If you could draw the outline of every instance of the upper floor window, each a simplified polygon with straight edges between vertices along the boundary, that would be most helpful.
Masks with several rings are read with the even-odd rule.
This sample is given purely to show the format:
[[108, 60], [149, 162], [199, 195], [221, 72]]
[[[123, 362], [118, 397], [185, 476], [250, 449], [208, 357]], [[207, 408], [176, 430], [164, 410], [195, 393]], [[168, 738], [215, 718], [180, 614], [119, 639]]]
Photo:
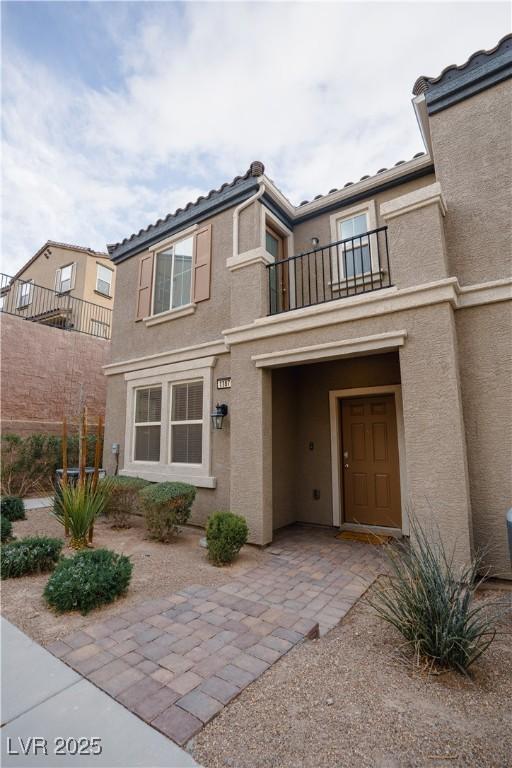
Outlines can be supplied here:
[[76, 268], [76, 263], [68, 264], [56, 270], [55, 289], [57, 293], [64, 293], [68, 292], [74, 288]]
[[111, 291], [113, 275], [113, 272], [110, 268], [106, 267], [99, 263], [97, 263], [96, 282], [96, 291], [106, 296], [112, 296]]
[[32, 297], [32, 280], [20, 283], [18, 288], [17, 309], [23, 308], [30, 305]]
[[191, 300], [193, 251], [193, 237], [189, 237], [174, 244], [166, 250], [156, 254], [153, 313], [157, 314], [189, 304]]
[[367, 233], [369, 229], [367, 212], [363, 212], [349, 218], [338, 220], [338, 231], [339, 239], [345, 241], [340, 248], [341, 273], [346, 278], [364, 274], [371, 271], [371, 256], [369, 239]]
[[162, 386], [156, 386], [137, 389], [135, 399], [134, 438], [134, 461], [159, 462], [160, 456], [161, 418]]

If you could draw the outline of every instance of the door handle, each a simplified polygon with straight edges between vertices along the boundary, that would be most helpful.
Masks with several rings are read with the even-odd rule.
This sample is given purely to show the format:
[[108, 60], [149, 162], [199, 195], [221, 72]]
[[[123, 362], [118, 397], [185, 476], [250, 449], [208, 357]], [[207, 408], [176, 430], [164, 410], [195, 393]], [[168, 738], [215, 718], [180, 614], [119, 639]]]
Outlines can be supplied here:
[[349, 464], [344, 464], [344, 468], [347, 469], [349, 468]]

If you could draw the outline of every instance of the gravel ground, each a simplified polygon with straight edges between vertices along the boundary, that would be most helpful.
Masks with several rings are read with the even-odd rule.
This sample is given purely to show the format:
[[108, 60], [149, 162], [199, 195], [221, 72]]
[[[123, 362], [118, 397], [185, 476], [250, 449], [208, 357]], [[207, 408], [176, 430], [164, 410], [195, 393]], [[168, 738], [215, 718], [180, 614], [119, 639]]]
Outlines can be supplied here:
[[[477, 768], [508, 768], [512, 763], [512, 646], [510, 635], [500, 637], [472, 668], [471, 679], [452, 673], [426, 676], [396, 652], [401, 642], [398, 633], [375, 616], [364, 602], [360, 601], [337, 627], [320, 640], [310, 641], [294, 649], [250, 686], [198, 735], [190, 746], [195, 759], [206, 768], [366, 768], [401, 768], [416, 766], [471, 766]], [[511, 600], [511, 593], [486, 592], [483, 600]], [[512, 625], [509, 614], [501, 629], [510, 633]]]
[[[94, 541], [95, 548], [108, 548], [130, 556], [134, 566], [131, 584], [125, 597], [103, 608], [95, 610], [85, 617], [74, 613], [58, 615], [48, 608], [41, 596], [49, 575], [42, 574], [1, 581], [1, 614], [39, 643], [45, 645], [85, 626], [90, 622], [110, 618], [142, 600], [169, 595], [186, 586], [197, 583], [207, 586], [214, 586], [224, 584], [243, 570], [257, 564], [263, 553], [255, 547], [245, 546], [235, 564], [221, 569], [213, 566], [207, 561], [205, 550], [199, 546], [199, 540], [204, 534], [203, 530], [187, 527], [172, 543], [164, 544], [147, 539], [143, 519], [133, 516], [131, 529], [113, 530], [107, 520], [99, 520], [95, 526]], [[26, 512], [27, 520], [13, 522], [13, 533], [19, 539], [26, 536], [41, 535], [63, 538], [63, 527], [50, 515], [49, 510], [40, 509]], [[65, 548], [64, 555], [71, 555], [72, 551]]]

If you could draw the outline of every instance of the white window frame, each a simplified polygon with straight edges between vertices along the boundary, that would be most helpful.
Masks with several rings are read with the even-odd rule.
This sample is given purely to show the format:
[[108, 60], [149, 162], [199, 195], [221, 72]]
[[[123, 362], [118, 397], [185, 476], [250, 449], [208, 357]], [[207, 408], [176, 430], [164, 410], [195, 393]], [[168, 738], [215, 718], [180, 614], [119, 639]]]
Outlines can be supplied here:
[[[76, 268], [76, 262], [72, 262], [64, 265], [57, 269], [56, 281], [57, 283], [57, 274], [58, 276], [58, 283], [56, 286], [56, 294], [66, 294], [73, 290], [74, 286], [74, 275]], [[67, 290], [63, 290], [62, 285], [64, 281], [62, 277], [63, 270], [70, 268], [70, 276], [69, 280], [70, 286]]]
[[[365, 213], [367, 222], [367, 231], [371, 231], [377, 229], [377, 217], [375, 200], [370, 200], [337, 212], [330, 217], [330, 226], [331, 242], [335, 243], [341, 240], [340, 233], [340, 224], [345, 221]], [[348, 277], [349, 285], [354, 283], [358, 284], [366, 277], [372, 275], [379, 276], [378, 264], [376, 261], [376, 256], [378, 245], [376, 234], [368, 236], [368, 243], [370, 247], [371, 265], [371, 270]], [[345, 282], [346, 278], [344, 271], [344, 265], [341, 258], [338, 265], [337, 248], [332, 248], [331, 258], [333, 273], [332, 287], [334, 288]], [[340, 271], [339, 277], [338, 275], [338, 266]], [[381, 271], [383, 267], [381, 264]]]
[[[213, 391], [213, 369], [216, 363], [215, 356], [185, 362], [172, 364], [124, 374], [127, 388], [126, 424], [125, 433], [125, 465], [119, 474], [131, 476], [138, 476], [155, 482], [172, 481], [188, 482], [199, 487], [216, 488], [216, 478], [211, 475], [211, 418]], [[203, 401], [202, 464], [192, 464], [170, 463], [171, 387], [173, 383], [182, 383], [203, 378]], [[162, 393], [160, 462], [148, 462], [134, 461], [134, 435], [135, 393], [137, 389], [149, 387], [153, 385], [162, 385]]]
[[[95, 288], [96, 292], [102, 295], [102, 296], [111, 297], [112, 295], [113, 270], [100, 262], [96, 262], [96, 284]], [[100, 279], [99, 274], [100, 268], [105, 270], [109, 272], [110, 274], [109, 288], [107, 294], [98, 287], [98, 283]], [[102, 282], [107, 282], [106, 280], [102, 280]]]
[[16, 309], [22, 309], [26, 308], [31, 305], [32, 301], [33, 285], [33, 280], [32, 279], [25, 281], [21, 281], [18, 285], [18, 292], [16, 304]]
[[[175, 425], [201, 424], [204, 431], [205, 422], [204, 403], [204, 379], [199, 376], [183, 380], [170, 382], [169, 413], [169, 429], [168, 452], [168, 462], [169, 466], [174, 467], [178, 469], [182, 467], [202, 467], [202, 463], [189, 464], [181, 462], [172, 462], [172, 427]], [[184, 420], [172, 420], [173, 388], [177, 385], [188, 383], [193, 383], [201, 381], [203, 385], [203, 414], [202, 419]], [[211, 417], [209, 413], [207, 417]]]
[[[163, 386], [156, 384], [151, 385], [135, 387], [133, 395], [133, 413], [132, 415], [133, 431], [130, 456], [133, 464], [144, 465], [152, 465], [159, 464], [162, 456], [162, 446], [160, 442], [160, 457], [158, 461], [146, 460], [135, 460], [135, 442], [136, 428], [140, 426], [146, 427], [151, 426], [160, 426], [160, 438], [162, 433], [163, 396]], [[140, 391], [148, 389], [156, 389], [158, 388], [162, 389], [161, 402], [161, 410], [160, 421], [145, 422], [137, 422], [135, 418], [136, 412], [136, 399], [137, 391]]]
[[[151, 317], [157, 318], [170, 313], [176, 313], [192, 306], [193, 278], [194, 254], [194, 235], [190, 233], [177, 238], [167, 245], [158, 248], [154, 253], [153, 283], [152, 290]], [[156, 283], [157, 263], [160, 255], [171, 250], [173, 253], [170, 286], [170, 301], [172, 306], [173, 287], [173, 283], [175, 266], [175, 248], [181, 242], [188, 239], [192, 240], [192, 255], [190, 285], [190, 293], [188, 301], [175, 307], [171, 306], [167, 309], [162, 310], [156, 314], [155, 310], [156, 290]]]

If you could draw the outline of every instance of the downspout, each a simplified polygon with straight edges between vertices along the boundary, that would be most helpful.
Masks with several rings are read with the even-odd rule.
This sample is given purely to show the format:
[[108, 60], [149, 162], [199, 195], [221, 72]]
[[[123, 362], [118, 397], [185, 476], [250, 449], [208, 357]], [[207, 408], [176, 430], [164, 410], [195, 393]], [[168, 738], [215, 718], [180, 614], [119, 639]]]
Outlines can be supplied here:
[[265, 193], [265, 185], [263, 181], [260, 181], [258, 191], [235, 208], [233, 212], [233, 257], [238, 257], [239, 235], [239, 216], [240, 212], [257, 200]]

